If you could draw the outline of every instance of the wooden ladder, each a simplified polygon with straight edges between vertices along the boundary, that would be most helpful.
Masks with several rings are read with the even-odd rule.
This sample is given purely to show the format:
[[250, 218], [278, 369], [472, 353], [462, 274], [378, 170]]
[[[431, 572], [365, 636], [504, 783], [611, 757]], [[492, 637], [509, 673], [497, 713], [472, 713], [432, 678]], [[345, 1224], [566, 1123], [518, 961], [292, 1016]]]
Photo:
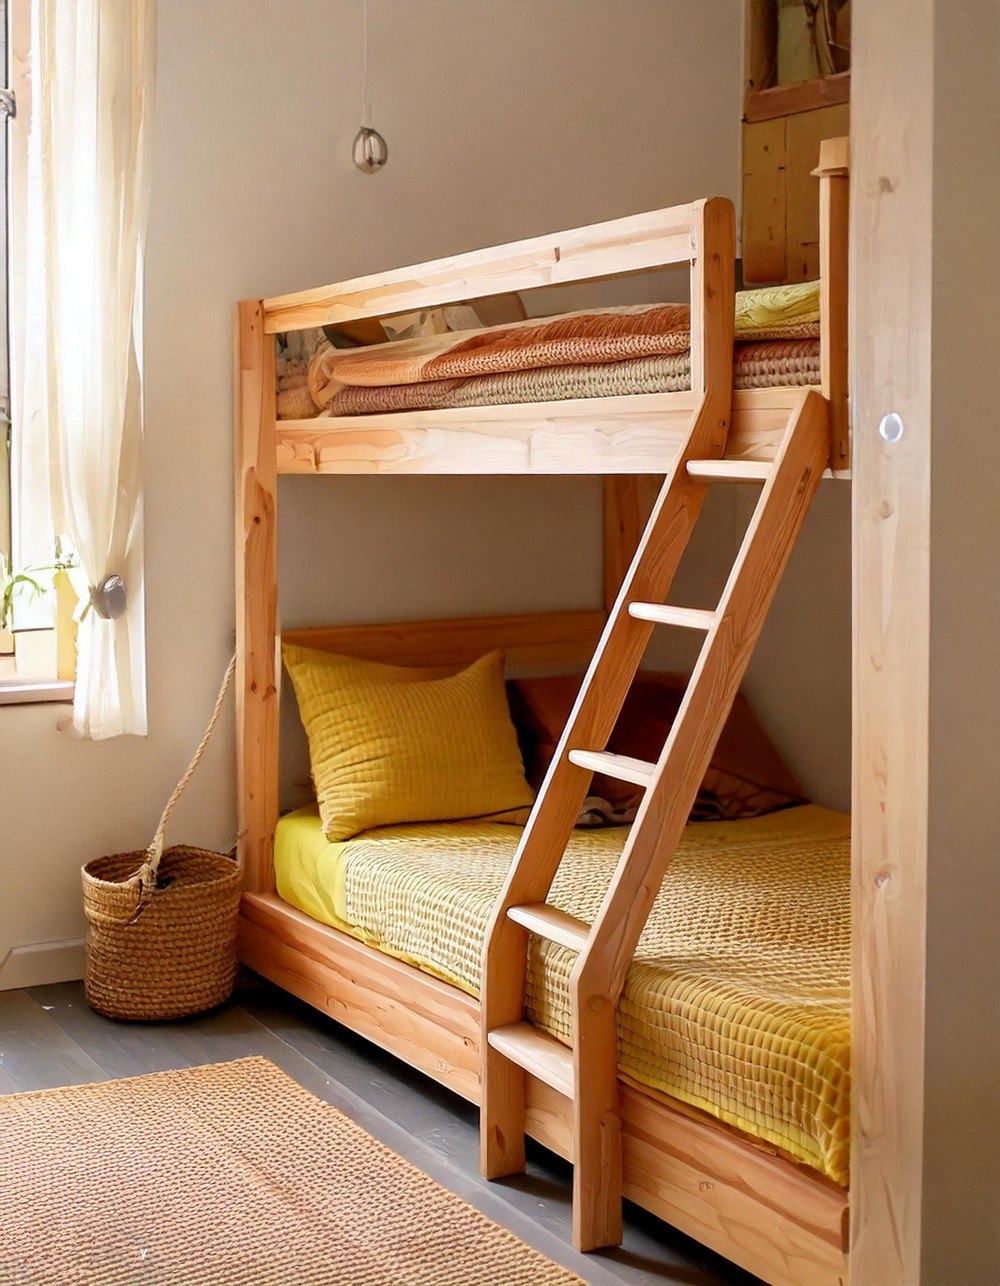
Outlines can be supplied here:
[[[572, 1102], [573, 1240], [579, 1250], [615, 1245], [622, 1240], [622, 1155], [618, 1092], [616, 1006], [637, 942], [680, 838], [792, 548], [829, 458], [829, 404], [818, 392], [802, 390], [771, 464], [722, 459], [716, 417], [704, 402], [695, 417], [675, 469], [665, 483], [611, 613], [529, 820], [487, 933], [481, 992], [482, 1038], [481, 1169], [488, 1179], [521, 1172], [525, 1164], [525, 1071]], [[545, 903], [594, 771], [645, 787], [644, 798], [597, 916], [591, 926]], [[653, 630], [659, 624], [702, 632], [705, 640], [670, 735], [656, 764], [604, 751]], [[763, 484], [758, 500], [717, 609], [710, 612], [663, 604], [709, 485], [728, 483]], [[527, 943], [530, 932], [577, 952], [570, 982], [572, 1050], [524, 1020]]]

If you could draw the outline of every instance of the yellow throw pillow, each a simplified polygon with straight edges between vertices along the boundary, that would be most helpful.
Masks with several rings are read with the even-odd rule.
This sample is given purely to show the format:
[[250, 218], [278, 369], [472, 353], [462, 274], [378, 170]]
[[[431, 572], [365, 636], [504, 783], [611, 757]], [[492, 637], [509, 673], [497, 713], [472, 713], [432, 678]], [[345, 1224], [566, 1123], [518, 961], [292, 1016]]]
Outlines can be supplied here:
[[333, 841], [343, 840], [372, 827], [409, 822], [475, 818], [532, 805], [532, 792], [525, 779], [516, 733], [509, 714], [500, 652], [490, 653], [456, 675], [436, 679], [414, 678], [412, 670], [285, 645], [283, 652], [309, 742], [312, 769], [324, 832]]

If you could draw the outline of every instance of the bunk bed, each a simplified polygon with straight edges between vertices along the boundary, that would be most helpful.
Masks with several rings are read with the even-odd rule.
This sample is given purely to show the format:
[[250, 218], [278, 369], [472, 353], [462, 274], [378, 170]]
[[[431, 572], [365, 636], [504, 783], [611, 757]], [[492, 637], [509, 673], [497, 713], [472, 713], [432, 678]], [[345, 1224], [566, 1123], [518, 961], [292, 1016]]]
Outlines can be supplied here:
[[[280, 644], [448, 674], [500, 648], [511, 666], [591, 664], [591, 683], [621, 691], [592, 716], [581, 696], [487, 933], [499, 970], [515, 977], [499, 1007], [524, 1006], [524, 976], [497, 947], [517, 913], [517, 867], [533, 889], [532, 906], [543, 905], [556, 865], [536, 889], [531, 870], [549, 815], [576, 816], [578, 781], [562, 792], [559, 754], [585, 772], [601, 763], [570, 748], [573, 721], [597, 736], [617, 708], [639, 659], [624, 660], [616, 633], [649, 577], [642, 561], [667, 564], [653, 543], [657, 523], [669, 527], [671, 495], [680, 513], [700, 506], [683, 493], [687, 474], [782, 480], [771, 492], [773, 540], [762, 550], [755, 579], [766, 601], [822, 472], [851, 476], [847, 404], [847, 140], [825, 142], [820, 158], [821, 248], [819, 375], [816, 385], [733, 389], [732, 207], [714, 200], [473, 253], [329, 287], [238, 306], [236, 408], [236, 507], [239, 811], [245, 887], [240, 920], [240, 954], [245, 964], [475, 1103], [492, 1082], [494, 1105], [484, 1112], [484, 1172], [495, 1176], [518, 1169], [521, 1127], [551, 1149], [583, 1165], [582, 1128], [558, 1075], [527, 1058], [523, 1101], [510, 1107], [511, 1081], [483, 1013], [473, 987], [426, 971], [389, 946], [383, 950], [284, 901], [275, 890], [274, 841], [279, 812], [278, 747]], [[595, 473], [604, 475], [605, 611], [279, 630], [277, 607], [277, 476], [360, 473]], [[348, 324], [538, 287], [630, 273], [674, 263], [691, 264], [688, 389], [498, 405], [461, 405], [356, 414], [331, 411], [302, 419], [278, 420], [275, 336], [292, 331]], [[623, 1194], [770, 1282], [787, 1286], [833, 1286], [846, 1280], [848, 1197], [844, 1186], [775, 1145], [617, 1070], [612, 1064], [617, 1155], [603, 1134], [593, 1145], [592, 1175], [618, 1164]], [[733, 691], [686, 710], [693, 795], [742, 671], [729, 657], [705, 683]], [[601, 1233], [586, 1214], [578, 1243], [588, 1248], [614, 1241], [613, 1220]], [[516, 932], [547, 931], [537, 912], [516, 924]], [[678, 830], [688, 811], [668, 804], [669, 825]], [[654, 618], [623, 651], [640, 653]], [[489, 1057], [503, 1064], [495, 1084], [486, 1073]], [[554, 938], [579, 949], [565, 923]], [[798, 457], [789, 445], [794, 430], [803, 438]], [[672, 624], [708, 626], [673, 614]], [[599, 678], [602, 653], [613, 679]]]

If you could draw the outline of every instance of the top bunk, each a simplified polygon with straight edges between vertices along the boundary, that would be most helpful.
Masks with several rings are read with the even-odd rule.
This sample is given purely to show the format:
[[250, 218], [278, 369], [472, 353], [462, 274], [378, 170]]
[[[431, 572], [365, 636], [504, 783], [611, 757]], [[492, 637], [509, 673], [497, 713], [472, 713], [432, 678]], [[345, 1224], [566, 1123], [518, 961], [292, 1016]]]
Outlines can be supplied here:
[[[663, 474], [669, 472], [693, 417], [706, 400], [730, 426], [724, 455], [733, 459], [768, 462], [792, 413], [808, 389], [820, 391], [830, 407], [830, 473], [850, 477], [850, 449], [847, 407], [847, 139], [824, 141], [820, 156], [820, 279], [816, 285], [734, 293], [735, 237], [732, 203], [714, 198], [240, 305], [240, 413], [246, 455], [282, 474]], [[520, 296], [541, 289], [640, 274], [672, 265], [688, 266], [691, 305], [645, 305], [525, 319]], [[399, 316], [437, 310], [432, 332], [405, 339]], [[465, 330], [468, 320], [502, 319], [500, 328]]]

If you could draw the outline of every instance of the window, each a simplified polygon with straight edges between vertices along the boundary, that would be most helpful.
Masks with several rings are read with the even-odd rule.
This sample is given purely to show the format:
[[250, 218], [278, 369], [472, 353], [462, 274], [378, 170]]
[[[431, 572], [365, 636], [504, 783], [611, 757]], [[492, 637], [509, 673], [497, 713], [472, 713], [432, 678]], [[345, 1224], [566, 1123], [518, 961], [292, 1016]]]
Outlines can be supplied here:
[[[0, 0], [0, 77], [5, 88], [0, 95], [0, 170], [4, 180], [0, 203], [0, 479], [0, 550], [8, 566], [16, 568], [53, 562], [54, 543], [48, 511], [47, 481], [42, 470], [33, 472], [17, 446], [11, 421], [12, 386], [16, 402], [16, 344], [11, 344], [10, 316], [16, 311], [18, 287], [17, 262], [22, 256], [27, 223], [27, 138], [30, 103], [26, 72], [30, 37], [30, 0]], [[15, 596], [17, 634], [0, 634], [0, 704], [28, 701], [72, 699], [73, 652], [71, 607], [58, 618], [55, 593], [48, 591], [49, 575], [37, 579], [48, 590], [41, 599], [24, 592]]]

